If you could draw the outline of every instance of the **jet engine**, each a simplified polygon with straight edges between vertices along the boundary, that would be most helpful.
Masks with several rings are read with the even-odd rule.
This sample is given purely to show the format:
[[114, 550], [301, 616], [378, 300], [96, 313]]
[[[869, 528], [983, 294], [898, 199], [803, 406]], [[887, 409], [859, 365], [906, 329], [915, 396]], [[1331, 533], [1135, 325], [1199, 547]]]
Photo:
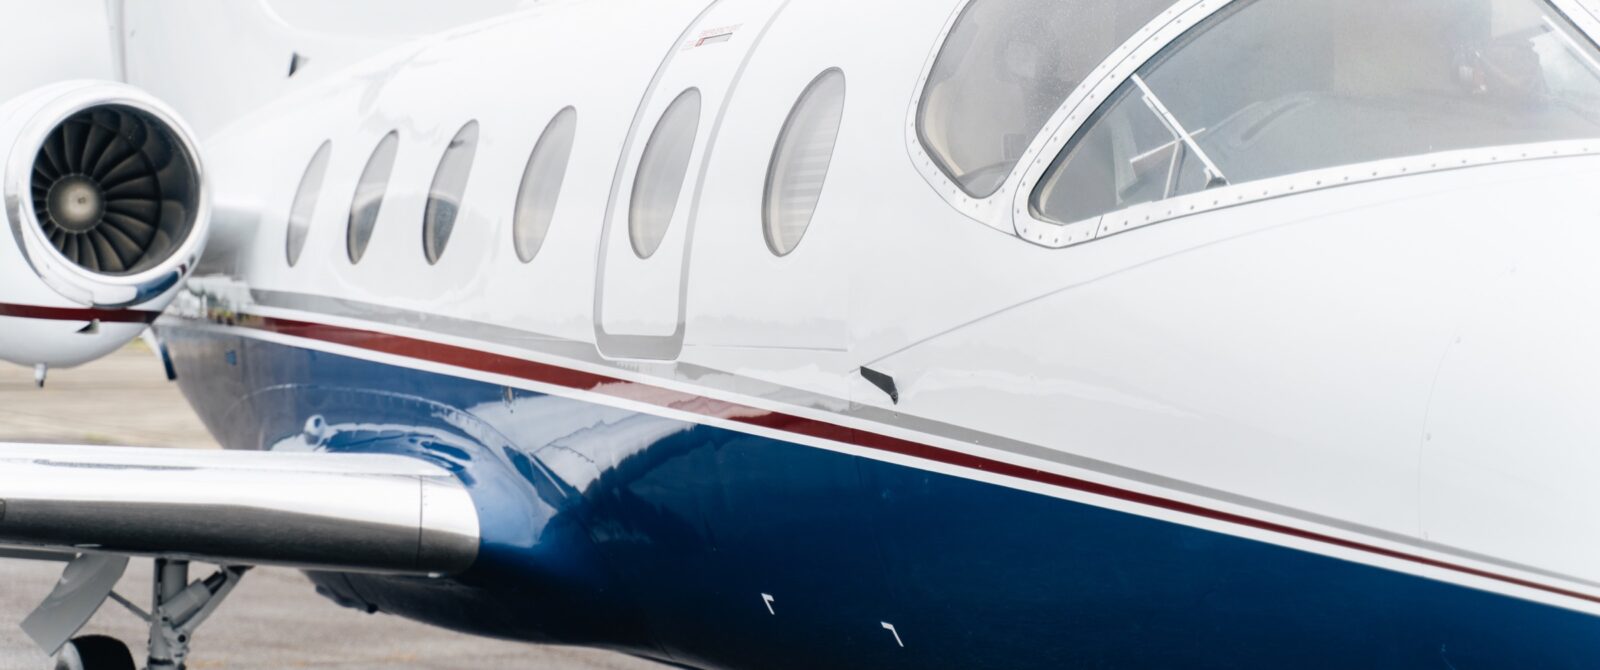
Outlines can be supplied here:
[[4, 221], [0, 225], [0, 359], [31, 366], [73, 366], [104, 356], [140, 334], [170, 302], [202, 253], [209, 230], [209, 205], [198, 151], [192, 133], [171, 109], [141, 89], [115, 82], [78, 81], [55, 84], [31, 91], [0, 105], [0, 188], [4, 195]]

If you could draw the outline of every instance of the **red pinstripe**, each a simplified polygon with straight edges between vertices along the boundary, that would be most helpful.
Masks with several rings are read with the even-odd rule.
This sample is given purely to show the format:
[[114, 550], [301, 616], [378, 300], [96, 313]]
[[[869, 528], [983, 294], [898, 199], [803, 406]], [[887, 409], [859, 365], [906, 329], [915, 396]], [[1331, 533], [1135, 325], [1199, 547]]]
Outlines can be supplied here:
[[[980, 456], [799, 416], [764, 410], [650, 386], [602, 375], [451, 345], [377, 332], [309, 322], [267, 317], [247, 317], [242, 325], [272, 332], [573, 389], [627, 398], [667, 408], [692, 411], [711, 417], [950, 465], [1043, 484], [1356, 551], [1600, 604], [1600, 596], [1498, 573], [1167, 498], [987, 458]], [[652, 389], [650, 394], [628, 393], [640, 387]]]

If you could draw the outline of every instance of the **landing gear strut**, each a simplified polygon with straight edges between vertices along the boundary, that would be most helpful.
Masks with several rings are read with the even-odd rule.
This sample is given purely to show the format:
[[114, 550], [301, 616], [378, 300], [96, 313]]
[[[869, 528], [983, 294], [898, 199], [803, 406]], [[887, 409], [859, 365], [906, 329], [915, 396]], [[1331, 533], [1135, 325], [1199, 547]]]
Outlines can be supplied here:
[[147, 617], [151, 624], [148, 648], [147, 670], [182, 670], [189, 651], [191, 636], [239, 582], [248, 567], [223, 567], [205, 579], [189, 582], [188, 561], [156, 559], [153, 586], [153, 613]]
[[189, 581], [189, 561], [155, 558], [152, 591], [152, 612], [146, 612], [111, 589], [127, 563], [125, 558], [85, 555], [72, 560], [55, 590], [24, 624], [24, 630], [48, 652], [55, 649], [54, 670], [135, 670], [133, 656], [124, 643], [104, 636], [83, 636], [70, 639], [107, 598], [116, 601], [150, 624], [146, 670], [183, 670], [193, 634], [229, 594], [249, 567], [225, 566], [202, 580]]

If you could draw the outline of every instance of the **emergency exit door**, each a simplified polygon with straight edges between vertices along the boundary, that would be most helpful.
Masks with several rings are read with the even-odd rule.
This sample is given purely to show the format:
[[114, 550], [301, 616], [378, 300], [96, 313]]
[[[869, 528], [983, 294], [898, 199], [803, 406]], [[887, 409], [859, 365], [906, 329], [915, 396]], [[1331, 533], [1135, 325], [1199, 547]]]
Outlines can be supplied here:
[[692, 241], [705, 163], [715, 145], [725, 102], [736, 87], [741, 69], [785, 0], [715, 0], [695, 19], [664, 59], [637, 112], [614, 181], [602, 233], [595, 298], [596, 339], [602, 353], [611, 358], [673, 360], [681, 352], [685, 329], [685, 303]]

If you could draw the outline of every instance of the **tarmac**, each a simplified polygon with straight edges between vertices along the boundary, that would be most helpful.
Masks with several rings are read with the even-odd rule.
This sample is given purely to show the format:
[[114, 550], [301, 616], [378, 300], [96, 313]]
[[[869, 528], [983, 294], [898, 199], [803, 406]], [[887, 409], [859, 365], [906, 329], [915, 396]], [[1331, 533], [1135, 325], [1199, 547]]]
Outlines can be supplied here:
[[[450, 669], [658, 670], [666, 666], [616, 653], [598, 650], [534, 645], [477, 638], [382, 614], [371, 615], [340, 607], [316, 594], [311, 584], [296, 570], [260, 568], [252, 570], [196, 635], [189, 670], [229, 669], [334, 668], [353, 670]], [[51, 371], [44, 389], [35, 388], [31, 369], [0, 363], [0, 442], [18, 441], [214, 449], [216, 445], [173, 384], [167, 381], [156, 358], [138, 342], [100, 361], [76, 369]], [[0, 670], [35, 670], [53, 667], [16, 626], [53, 587], [63, 565], [55, 562], [0, 560]], [[139, 660], [148, 631], [147, 625], [130, 611], [113, 602], [106, 603], [80, 634], [110, 635], [129, 643]], [[133, 559], [117, 591], [142, 608], [149, 608], [151, 560]], [[191, 576], [209, 575], [208, 566], [195, 565]]]

